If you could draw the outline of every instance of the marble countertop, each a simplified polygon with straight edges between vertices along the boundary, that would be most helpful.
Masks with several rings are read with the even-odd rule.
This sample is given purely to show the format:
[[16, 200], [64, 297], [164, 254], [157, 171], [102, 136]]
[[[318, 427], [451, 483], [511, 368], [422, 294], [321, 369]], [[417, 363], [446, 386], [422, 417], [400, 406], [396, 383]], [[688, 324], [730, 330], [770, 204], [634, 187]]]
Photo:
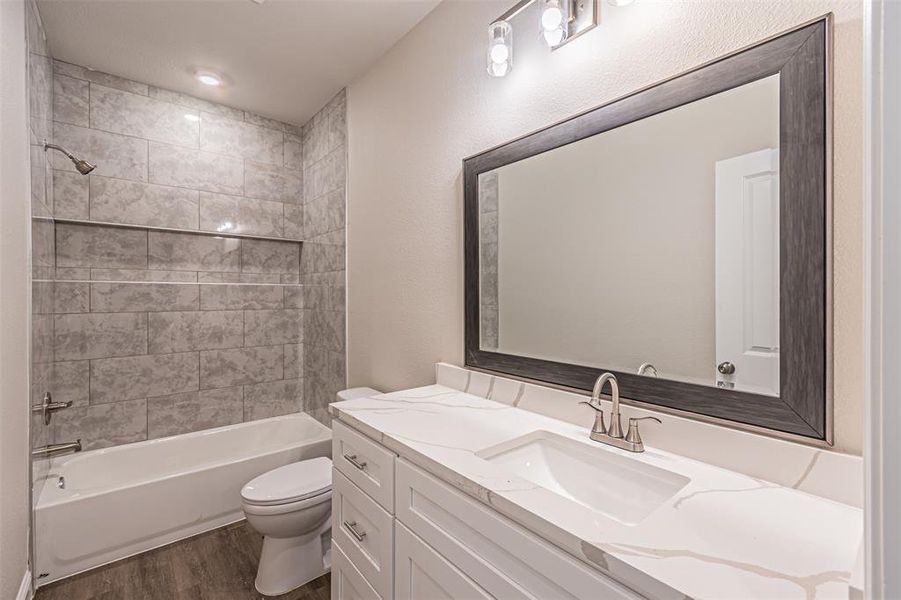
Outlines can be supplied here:
[[[653, 598], [848, 598], [849, 582], [863, 532], [862, 510], [649, 447], [641, 455], [590, 442], [587, 429], [439, 385], [430, 386], [331, 404], [332, 414], [435, 476], [488, 505], [534, 533], [639, 592]], [[579, 503], [517, 477], [478, 457], [475, 452], [535, 431], [547, 431], [683, 475], [691, 482], [635, 526], [623, 524]]]

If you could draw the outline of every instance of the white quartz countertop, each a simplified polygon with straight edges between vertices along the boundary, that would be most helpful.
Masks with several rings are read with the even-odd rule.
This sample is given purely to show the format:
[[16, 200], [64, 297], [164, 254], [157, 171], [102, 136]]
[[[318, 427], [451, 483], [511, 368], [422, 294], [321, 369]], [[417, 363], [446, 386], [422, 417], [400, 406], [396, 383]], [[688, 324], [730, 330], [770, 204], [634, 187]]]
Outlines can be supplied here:
[[[332, 415], [393, 450], [397, 454], [494, 509], [529, 530], [644, 595], [655, 598], [848, 598], [848, 583], [863, 531], [863, 516], [859, 509], [649, 447], [642, 454], [630, 453], [590, 441], [587, 429], [439, 385], [430, 386], [331, 404]], [[636, 525], [626, 525], [586, 506], [517, 477], [476, 455], [479, 450], [537, 431], [550, 432], [680, 474], [691, 480], [684, 488]]]

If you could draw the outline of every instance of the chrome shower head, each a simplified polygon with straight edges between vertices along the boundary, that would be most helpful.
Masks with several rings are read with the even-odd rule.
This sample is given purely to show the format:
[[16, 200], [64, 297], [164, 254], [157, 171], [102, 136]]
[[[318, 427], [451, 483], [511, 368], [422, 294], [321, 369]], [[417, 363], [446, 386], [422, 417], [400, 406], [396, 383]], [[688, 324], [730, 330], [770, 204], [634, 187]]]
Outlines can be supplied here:
[[63, 147], [53, 144], [47, 143], [45, 140], [44, 145], [44, 150], [53, 149], [61, 152], [70, 159], [79, 173], [83, 175], [87, 175], [95, 169], [96, 165], [90, 163], [75, 156]]

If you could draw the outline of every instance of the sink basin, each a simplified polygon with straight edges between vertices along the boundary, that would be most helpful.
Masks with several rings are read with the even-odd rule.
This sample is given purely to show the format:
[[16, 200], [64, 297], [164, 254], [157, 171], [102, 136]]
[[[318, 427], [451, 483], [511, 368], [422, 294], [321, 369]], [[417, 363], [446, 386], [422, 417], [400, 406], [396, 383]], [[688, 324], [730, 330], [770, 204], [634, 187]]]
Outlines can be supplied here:
[[583, 443], [546, 431], [538, 431], [477, 451], [477, 456], [502, 468], [519, 477], [578, 503], [626, 525], [637, 525], [653, 511], [671, 498], [690, 481], [687, 477], [622, 455], [588, 443]]

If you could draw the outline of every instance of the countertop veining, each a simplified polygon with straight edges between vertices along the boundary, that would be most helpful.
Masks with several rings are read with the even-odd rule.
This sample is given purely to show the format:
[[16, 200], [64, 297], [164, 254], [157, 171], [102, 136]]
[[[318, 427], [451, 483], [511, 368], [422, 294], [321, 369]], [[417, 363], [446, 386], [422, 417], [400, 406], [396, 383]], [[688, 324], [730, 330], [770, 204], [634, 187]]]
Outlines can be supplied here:
[[644, 453], [634, 454], [605, 446], [606, 450], [674, 472], [691, 480], [684, 488], [636, 525], [623, 524], [583, 505], [517, 477], [478, 457], [475, 452], [535, 431], [548, 431], [589, 445], [588, 428], [573, 425], [439, 385], [430, 386], [331, 404], [332, 415], [375, 439], [404, 458], [482, 502], [541, 537], [641, 593], [656, 598], [848, 598], [848, 582], [863, 531], [863, 516], [859, 509], [648, 447]]

